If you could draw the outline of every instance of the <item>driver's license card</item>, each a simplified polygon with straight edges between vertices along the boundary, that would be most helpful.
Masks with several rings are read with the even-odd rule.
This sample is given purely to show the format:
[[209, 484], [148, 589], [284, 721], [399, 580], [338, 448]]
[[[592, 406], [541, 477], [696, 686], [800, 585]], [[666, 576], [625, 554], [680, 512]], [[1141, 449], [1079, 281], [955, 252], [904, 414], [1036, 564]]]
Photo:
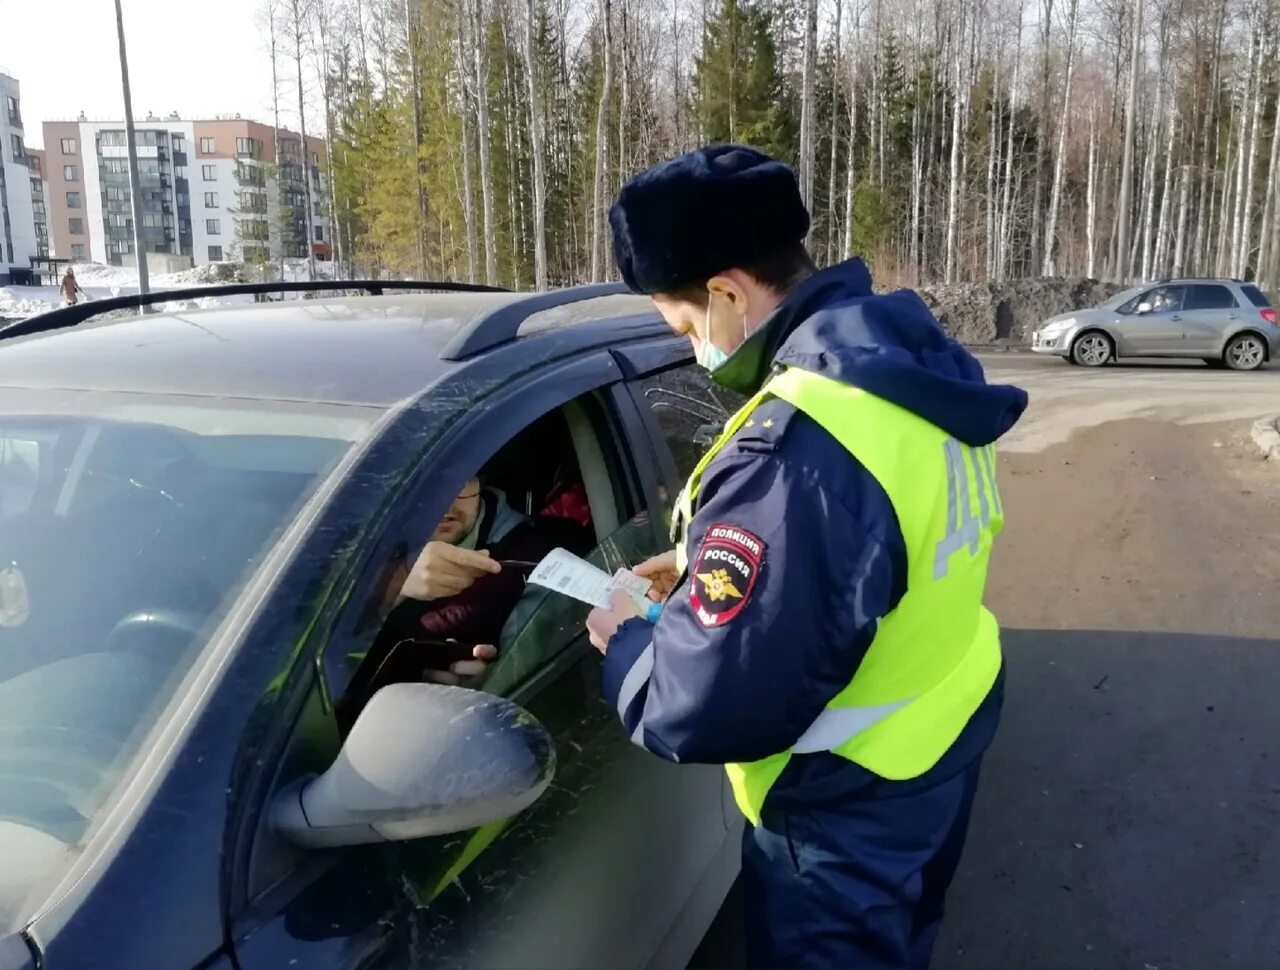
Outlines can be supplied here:
[[547, 555], [530, 574], [528, 582], [563, 594], [597, 607], [607, 607], [613, 590], [618, 589], [628, 594], [643, 611], [647, 603], [646, 594], [652, 583], [622, 568], [613, 576], [566, 550], [558, 548]]

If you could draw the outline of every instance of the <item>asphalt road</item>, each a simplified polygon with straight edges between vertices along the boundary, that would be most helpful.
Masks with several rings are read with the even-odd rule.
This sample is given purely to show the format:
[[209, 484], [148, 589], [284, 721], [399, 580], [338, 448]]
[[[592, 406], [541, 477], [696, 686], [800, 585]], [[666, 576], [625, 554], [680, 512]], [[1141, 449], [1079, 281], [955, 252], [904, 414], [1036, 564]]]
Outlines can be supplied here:
[[[1003, 448], [1001, 486], [1008, 521], [993, 562], [987, 598], [1003, 624], [1009, 687], [1001, 733], [988, 755], [966, 854], [950, 897], [950, 913], [934, 956], [937, 970], [1020, 968], [1176, 970], [1280, 968], [1280, 523], [1280, 468], [1260, 461], [1246, 434], [1256, 417], [1280, 413], [1280, 368], [1244, 375], [1203, 368], [1134, 365], [1093, 372], [1022, 354], [984, 357], [991, 380], [1017, 382], [1031, 391], [1033, 406]], [[703, 967], [734, 967], [741, 961], [732, 902], [698, 959]]]

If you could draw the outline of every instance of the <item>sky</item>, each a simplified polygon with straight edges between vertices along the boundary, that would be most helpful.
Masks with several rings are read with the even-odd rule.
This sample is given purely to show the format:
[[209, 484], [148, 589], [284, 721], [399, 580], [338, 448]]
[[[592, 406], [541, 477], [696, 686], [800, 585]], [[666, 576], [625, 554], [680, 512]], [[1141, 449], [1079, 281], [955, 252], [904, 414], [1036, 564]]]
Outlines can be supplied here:
[[[186, 119], [241, 115], [268, 123], [271, 119], [270, 65], [261, 31], [254, 23], [258, 0], [122, 0], [135, 120], [145, 118], [149, 110], [161, 118], [175, 111]], [[123, 119], [123, 102], [113, 0], [0, 0], [0, 69], [19, 80], [25, 141], [29, 147], [43, 147], [42, 121], [75, 119], [82, 110], [89, 119]], [[288, 92], [282, 88], [282, 124], [296, 125], [296, 111], [285, 114]], [[320, 123], [318, 115], [314, 120], [308, 107], [308, 124]]]

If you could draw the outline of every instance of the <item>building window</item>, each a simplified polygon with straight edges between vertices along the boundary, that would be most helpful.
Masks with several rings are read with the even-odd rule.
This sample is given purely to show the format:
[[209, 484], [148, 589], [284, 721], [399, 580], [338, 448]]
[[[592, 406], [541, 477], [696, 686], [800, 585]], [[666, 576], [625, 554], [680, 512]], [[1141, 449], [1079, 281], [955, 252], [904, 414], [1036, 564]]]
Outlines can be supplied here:
[[70, 246], [71, 258], [75, 260], [84, 260], [85, 256], [85, 245], [77, 243]]
[[70, 182], [74, 182], [78, 181], [78, 175], [76, 166], [72, 165], [64, 166], [63, 173], [64, 181]]
[[25, 157], [25, 150], [22, 136], [18, 134], [12, 134], [11, 139], [14, 161], [22, 161]]
[[70, 235], [84, 235], [84, 226], [82, 218], [70, 218], [68, 223]]
[[206, 192], [204, 195], [204, 206], [207, 208], [218, 208], [219, 204], [217, 192]]
[[61, 151], [63, 155], [75, 155], [78, 151], [77, 140], [74, 138], [63, 138], [61, 141]]
[[202, 176], [204, 181], [216, 181], [217, 176], [215, 165], [202, 165]]
[[175, 153], [185, 151], [185, 139], [183, 135], [174, 133], [171, 139], [171, 145], [172, 149]]
[[315, 234], [315, 241], [320, 242], [324, 241], [323, 227], [318, 225], [314, 226]]
[[28, 167], [35, 176], [42, 176], [42, 167], [40, 157], [33, 154], [28, 156]]
[[104, 130], [99, 133], [98, 138], [99, 147], [106, 147], [123, 148], [127, 146], [127, 139], [125, 130]]
[[208, 262], [219, 262], [223, 260], [223, 248], [219, 245], [210, 245], [208, 248]]
[[215, 151], [215, 138], [203, 137], [200, 140], [200, 150], [201, 154], [213, 154]]
[[206, 233], [209, 235], [220, 235], [220, 219], [206, 219]]
[[81, 196], [79, 192], [66, 192], [66, 203], [68, 208], [75, 209], [81, 208]]
[[17, 98], [12, 96], [6, 96], [9, 123], [16, 127], [22, 127], [22, 123], [19, 106], [19, 102]]
[[236, 140], [236, 153], [238, 157], [254, 159], [260, 159], [262, 152], [262, 142], [256, 139], [245, 137], [238, 137]]

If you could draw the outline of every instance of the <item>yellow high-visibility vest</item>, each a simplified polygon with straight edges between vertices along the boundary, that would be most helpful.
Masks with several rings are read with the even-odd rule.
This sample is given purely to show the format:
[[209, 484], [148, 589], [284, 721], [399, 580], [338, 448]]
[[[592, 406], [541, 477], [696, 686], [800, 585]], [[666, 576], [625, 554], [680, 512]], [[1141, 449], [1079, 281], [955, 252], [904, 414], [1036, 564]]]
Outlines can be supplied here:
[[[865, 391], [795, 367], [773, 375], [763, 387], [727, 424], [723, 433], [694, 470], [677, 504], [677, 565], [682, 574], [688, 566], [688, 533], [703, 472], [763, 400], [773, 396], [787, 401], [821, 425], [873, 475], [890, 498], [905, 542], [907, 561], [906, 592], [896, 607], [882, 618], [866, 654], [849, 685], [838, 694], [792, 748], [757, 762], [726, 766], [740, 809], [756, 825], [766, 796], [793, 753], [834, 752], [889, 780], [905, 780], [924, 774], [950, 748], [991, 689], [999, 673], [1001, 658], [998, 623], [982, 602], [992, 542], [1004, 523], [997, 483], [995, 446], [971, 447], [916, 414]], [[766, 560], [764, 570], [784, 568]]]

